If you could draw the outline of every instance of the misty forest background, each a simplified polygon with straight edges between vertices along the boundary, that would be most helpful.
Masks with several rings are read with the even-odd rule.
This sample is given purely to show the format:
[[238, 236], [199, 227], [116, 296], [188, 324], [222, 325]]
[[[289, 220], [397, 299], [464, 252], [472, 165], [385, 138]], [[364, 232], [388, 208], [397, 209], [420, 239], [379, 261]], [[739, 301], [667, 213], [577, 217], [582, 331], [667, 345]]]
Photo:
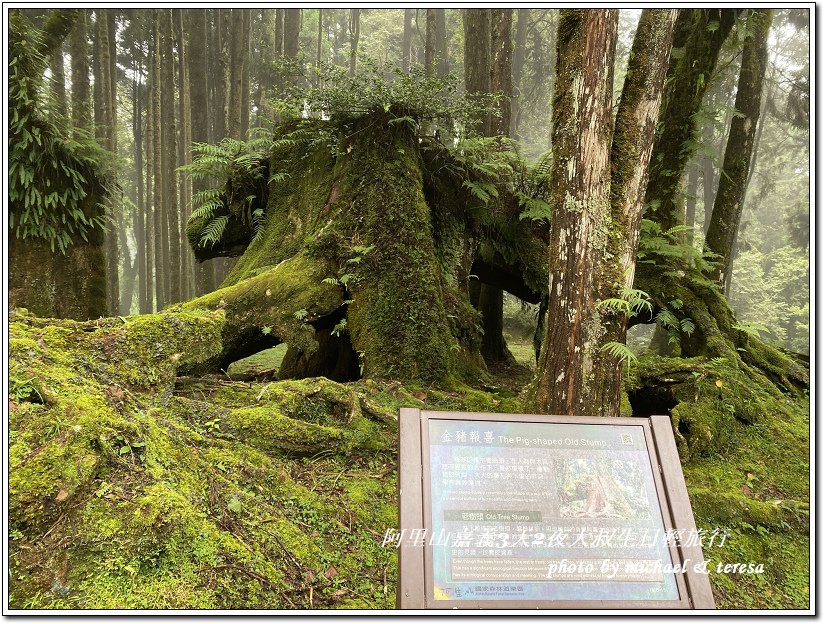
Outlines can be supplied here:
[[[250, 129], [269, 126], [279, 117], [272, 101], [285, 96], [291, 84], [317, 80], [307, 68], [324, 62], [344, 67], [353, 75], [367, 58], [408, 70], [425, 66], [427, 19], [435, 19], [437, 74], [464, 77], [464, 26], [461, 9], [392, 9], [126, 10], [86, 10], [66, 41], [49, 60], [50, 113], [69, 117], [74, 127], [92, 127], [102, 147], [114, 154], [114, 182], [106, 244], [108, 308], [111, 314], [147, 313], [216, 289], [231, 268], [234, 258], [217, 258], [197, 263], [184, 232], [198, 182], [177, 169], [191, 162], [193, 143], [217, 143], [224, 138], [247, 139]], [[794, 352], [809, 353], [809, 130], [806, 103], [809, 93], [809, 34], [803, 11], [777, 10], [769, 36], [769, 58], [761, 103], [761, 115], [734, 254], [734, 269], [725, 289], [738, 320], [751, 323], [764, 338]], [[505, 133], [517, 140], [524, 158], [537, 159], [550, 149], [553, 83], [555, 73], [557, 10], [520, 9], [512, 11], [509, 33], [512, 38], [511, 81], [503, 85], [511, 112]], [[733, 116], [742, 41], [740, 34], [725, 43], [699, 113], [700, 139], [683, 180], [684, 224], [695, 227], [694, 245], [701, 250], [717, 191], [724, 148]], [[621, 11], [613, 90], [617, 101], [640, 9]], [[506, 314], [511, 343], [534, 327], [534, 313], [507, 294]], [[630, 344], [640, 346], [650, 337], [650, 327], [638, 327], [630, 336]], [[43, 23], [42, 11], [24, 10], [35, 25]], [[530, 360], [529, 350], [513, 347], [524, 363]]]

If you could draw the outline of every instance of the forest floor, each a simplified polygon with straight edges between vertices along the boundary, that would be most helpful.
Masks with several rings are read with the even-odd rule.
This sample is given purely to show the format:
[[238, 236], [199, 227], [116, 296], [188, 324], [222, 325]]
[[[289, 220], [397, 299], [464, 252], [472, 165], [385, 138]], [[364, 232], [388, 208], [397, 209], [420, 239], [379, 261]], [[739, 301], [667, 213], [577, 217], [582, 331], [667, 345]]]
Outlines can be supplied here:
[[[232, 366], [227, 374], [202, 377], [178, 376], [164, 364], [186, 352], [183, 327], [207, 346], [212, 326], [195, 315], [162, 315], [107, 320], [99, 325], [62, 322], [58, 327], [24, 315], [13, 317], [10, 329], [10, 607], [15, 609], [130, 608], [394, 608], [397, 577], [397, 551], [382, 544], [386, 530], [397, 526], [397, 415], [400, 407], [489, 412], [522, 412], [519, 390], [532, 378], [532, 344], [509, 345], [519, 364], [491, 368], [491, 380], [476, 388], [464, 386], [447, 390], [364, 380], [343, 384], [324, 379], [237, 381], [231, 377], [278, 368], [284, 349], [274, 349]], [[799, 400], [792, 417], [769, 418], [751, 426], [736, 422], [736, 442], [720, 453], [703, 455], [684, 464], [684, 471], [699, 529], [727, 532], [725, 544], [704, 549], [712, 563], [710, 577], [718, 608], [807, 608], [809, 604], [809, 407]], [[764, 563], [764, 573], [717, 573], [714, 564], [719, 563]]]

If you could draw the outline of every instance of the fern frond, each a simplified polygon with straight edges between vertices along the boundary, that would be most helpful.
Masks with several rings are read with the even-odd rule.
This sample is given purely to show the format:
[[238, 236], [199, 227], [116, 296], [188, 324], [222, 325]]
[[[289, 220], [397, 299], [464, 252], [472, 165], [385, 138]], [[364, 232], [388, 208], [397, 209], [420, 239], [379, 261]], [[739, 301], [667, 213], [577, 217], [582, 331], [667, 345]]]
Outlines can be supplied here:
[[229, 215], [221, 215], [210, 222], [202, 231], [199, 243], [202, 248], [208, 245], [214, 246], [219, 241], [223, 234], [229, 219]]

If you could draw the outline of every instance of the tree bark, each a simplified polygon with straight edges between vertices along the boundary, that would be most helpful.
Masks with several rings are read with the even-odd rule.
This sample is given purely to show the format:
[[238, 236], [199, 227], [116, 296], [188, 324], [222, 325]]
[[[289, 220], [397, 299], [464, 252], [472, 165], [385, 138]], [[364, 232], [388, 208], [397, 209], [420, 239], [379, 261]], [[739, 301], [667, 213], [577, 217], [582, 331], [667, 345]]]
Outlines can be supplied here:
[[63, 51], [62, 46], [58, 46], [48, 60], [51, 73], [51, 83], [50, 85], [55, 105], [54, 113], [59, 117], [64, 119], [68, 117], [68, 106], [65, 82], [65, 69]]
[[349, 73], [350, 77], [354, 77], [356, 70], [356, 66], [358, 46], [360, 35], [360, 9], [351, 9], [350, 12], [349, 31], [350, 39], [350, 50]]
[[91, 105], [90, 101], [89, 60], [87, 33], [87, 14], [86, 10], [81, 10], [71, 32], [70, 43], [71, 67], [71, 100], [72, 122], [74, 127], [86, 130], [91, 130]]
[[[207, 74], [196, 69], [205, 67], [207, 62], [207, 25], [205, 12], [191, 9], [186, 11], [189, 39], [189, 52], [187, 59], [189, 66], [188, 74], [190, 95], [190, 114], [191, 142], [196, 143], [205, 143], [209, 141], [208, 133], [209, 119], [209, 104]], [[195, 279], [196, 294], [200, 295], [215, 290], [214, 261], [197, 263]], [[191, 191], [193, 196], [208, 187], [206, 180], [191, 180]]]
[[153, 219], [154, 241], [155, 289], [156, 310], [162, 309], [168, 301], [167, 291], [168, 277], [168, 235], [163, 233], [166, 228], [166, 222], [163, 189], [163, 178], [162, 157], [163, 149], [161, 127], [161, 31], [160, 27], [161, 9], [154, 9], [153, 22], [153, 41], [154, 39], [152, 66], [152, 108], [153, 140], [153, 155], [152, 159], [153, 169], [154, 208]]
[[508, 135], [511, 121], [511, 105], [513, 92], [512, 69], [512, 39], [511, 35], [512, 19], [512, 9], [493, 9], [491, 15], [491, 92], [503, 94], [497, 106], [499, 115], [492, 116], [491, 129], [493, 135]]
[[402, 68], [405, 72], [409, 72], [411, 68], [412, 29], [412, 21], [414, 9], [404, 9], [404, 26], [401, 50], [401, 62]]
[[[699, 175], [699, 165], [695, 161], [689, 168], [686, 189], [686, 202], [685, 225], [689, 227], [695, 227], [695, 223]], [[694, 238], [694, 231], [691, 230], [685, 233], [685, 237], [688, 243], [692, 245]]]
[[535, 401], [539, 410], [555, 414], [597, 414], [601, 397], [590, 384], [599, 347], [600, 316], [596, 306], [598, 280], [595, 247], [605, 240], [604, 226], [609, 222], [611, 109], [612, 69], [617, 31], [618, 12], [614, 10], [562, 10], [559, 23], [558, 60], [553, 127], [553, 162], [550, 185], [554, 210], [550, 233], [548, 326], [541, 351]]
[[[113, 154], [117, 154], [116, 128], [116, 81], [111, 71], [114, 42], [109, 39], [110, 29], [108, 23], [111, 9], [96, 11], [97, 29], [100, 54], [99, 64], [101, 85], [100, 97], [103, 146]], [[105, 241], [107, 288], [108, 307], [111, 312], [120, 312], [119, 281], [119, 266], [117, 232], [121, 218], [117, 200], [117, 173], [115, 167], [110, 184], [113, 191], [109, 198], [110, 221], [106, 232]]]
[[656, 135], [645, 202], [649, 207], [648, 218], [653, 219], [666, 231], [682, 223], [683, 209], [680, 201], [681, 177], [696, 148], [698, 138], [695, 117], [716, 66], [719, 52], [735, 21], [736, 9], [690, 9], [681, 12], [676, 25], [673, 47], [684, 50], [682, 57], [671, 59], [662, 108], [660, 130]]
[[143, 296], [149, 313], [154, 312], [155, 288], [154, 216], [156, 209], [154, 202], [154, 140], [153, 84], [156, 79], [153, 68], [154, 50], [156, 43], [153, 37], [150, 37], [148, 49], [147, 64], [146, 95], [146, 133], [145, 152], [146, 156], [145, 177], [145, 248], [137, 250], [145, 256], [146, 279], [143, 285]]
[[523, 87], [522, 83], [526, 56], [526, 44], [529, 19], [529, 8], [520, 8], [518, 12], [512, 70], [512, 78], [513, 86], [511, 104], [511, 114], [509, 132], [509, 136], [516, 139], [518, 138], [518, 127], [520, 115]]
[[287, 60], [293, 61], [297, 59], [299, 50], [299, 41], [301, 18], [301, 9], [284, 9], [283, 42], [283, 53]]
[[[701, 157], [702, 181], [702, 196], [704, 211], [704, 215], [702, 231], [705, 237], [708, 228], [712, 212], [712, 207], [714, 202], [716, 185], [715, 167], [712, 157], [708, 154]], [[702, 137], [704, 146], [708, 149], [713, 143], [714, 129], [712, 125], [706, 124], [702, 131]], [[714, 111], [714, 96], [711, 94], [708, 105]]]
[[[464, 78], [466, 92], [469, 98], [488, 95], [491, 90], [491, 36], [490, 9], [466, 9], [463, 14], [464, 20]], [[491, 121], [488, 115], [484, 115], [480, 118], [475, 120], [468, 129], [484, 136], [491, 136]]]
[[230, 54], [230, 66], [229, 71], [230, 81], [229, 104], [228, 118], [229, 122], [228, 131], [228, 136], [237, 139], [241, 139], [241, 103], [243, 80], [243, 48], [246, 43], [243, 36], [245, 11], [240, 9], [233, 9], [231, 16]]
[[251, 10], [244, 10], [243, 15], [242, 46], [242, 57], [241, 69], [242, 75], [240, 101], [240, 135], [242, 139], [246, 140], [249, 131], [251, 95], [250, 86], [251, 59], [250, 55], [251, 33]]
[[176, 130], [174, 103], [175, 82], [174, 77], [174, 55], [172, 31], [172, 9], [164, 9], [161, 18], [161, 77], [163, 84], [161, 91], [161, 113], [162, 123], [161, 134], [163, 146], [162, 163], [163, 191], [168, 227], [169, 262], [168, 266], [169, 282], [169, 303], [181, 302], [181, 229], [179, 223], [179, 210], [177, 193]]
[[[178, 52], [178, 85], [179, 89], [178, 106], [180, 126], [180, 140], [178, 148], [178, 162], [182, 165], [191, 164], [191, 111], [188, 69], [189, 46], [184, 34], [182, 9], [174, 9], [173, 13], [175, 34]], [[186, 301], [194, 295], [193, 280], [193, 255], [186, 242], [185, 233], [185, 228], [181, 228], [182, 232], [180, 237], [181, 245], [181, 297]], [[180, 211], [184, 225], [191, 213], [191, 199], [192, 195], [191, 178], [187, 176], [179, 176]]]
[[735, 115], [732, 121], [725, 151], [721, 177], [706, 238], [706, 246], [718, 256], [718, 267], [710, 272], [710, 278], [723, 284], [729, 277], [732, 265], [733, 247], [740, 220], [752, 158], [754, 141], [759, 120], [764, 76], [768, 59], [768, 36], [772, 18], [772, 9], [752, 9], [747, 21], [747, 38], [744, 43], [741, 66], [734, 109], [741, 115]]
[[450, 68], [448, 49], [448, 32], [446, 26], [446, 10], [442, 8], [435, 9], [435, 26], [436, 30], [435, 49], [436, 59], [437, 57], [436, 74], [439, 77], [448, 76]]
[[[623, 290], [633, 286], [644, 205], [643, 201], [656, 126], [658, 122], [667, 70], [671, 51], [678, 9], [645, 9], [641, 15], [634, 39], [615, 124], [610, 153], [610, 211], [606, 253], [600, 253], [596, 289], [597, 299], [620, 298]], [[603, 336], [596, 339], [598, 349], [592, 351], [594, 374], [589, 412], [606, 416], [619, 414], [622, 388], [623, 362], [603, 350], [609, 342], [625, 344], [628, 324], [627, 316], [600, 310], [600, 317], [604, 330]]]
[[[137, 200], [133, 215], [133, 224], [136, 247], [135, 259], [138, 282], [137, 297], [138, 311], [142, 314], [150, 313], [151, 311], [146, 295], [147, 270], [145, 249], [146, 245], [145, 220], [146, 210], [146, 203], [144, 203], [143, 166], [143, 138], [141, 114], [142, 102], [142, 67], [134, 66], [132, 106], [132, 125], [134, 141], [134, 157]], [[130, 291], [127, 287], [124, 292], [128, 294]]]

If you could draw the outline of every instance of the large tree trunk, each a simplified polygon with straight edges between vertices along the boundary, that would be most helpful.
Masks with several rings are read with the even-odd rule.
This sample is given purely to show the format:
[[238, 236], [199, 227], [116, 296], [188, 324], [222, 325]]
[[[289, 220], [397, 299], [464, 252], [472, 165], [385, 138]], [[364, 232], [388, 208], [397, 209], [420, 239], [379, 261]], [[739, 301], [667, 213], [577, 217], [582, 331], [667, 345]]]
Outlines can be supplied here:
[[166, 220], [163, 191], [163, 180], [162, 158], [163, 148], [161, 132], [161, 32], [160, 27], [161, 9], [154, 9], [153, 22], [153, 35], [154, 45], [152, 63], [152, 122], [154, 130], [153, 135], [153, 190], [154, 205], [153, 220], [154, 242], [155, 290], [156, 309], [161, 310], [168, 301], [166, 284], [168, 283], [168, 255], [167, 238], [164, 234]]
[[[306, 155], [304, 146], [277, 148], [266, 166], [289, 174], [290, 184], [259, 195], [266, 202], [267, 224], [262, 237], [247, 248], [220, 290], [185, 304], [185, 308], [223, 308], [227, 316], [222, 354], [209, 365], [220, 368], [241, 357], [280, 342], [289, 344], [288, 367], [292, 373], [343, 376], [355, 360], [365, 376], [447, 383], [459, 373], [458, 361], [474, 342], [476, 318], [464, 296], [458, 290], [455, 276], [444, 274], [443, 266], [453, 263], [433, 235], [439, 209], [426, 203], [418, 139], [405, 127], [389, 124], [390, 115], [376, 114], [358, 121], [350, 138], [352, 149], [333, 158], [323, 146]], [[205, 222], [189, 222], [190, 241], [197, 242]], [[221, 253], [218, 247], [200, 251]], [[304, 156], [314, 165], [306, 168]], [[312, 252], [304, 246], [310, 239]], [[468, 283], [468, 270], [461, 283]]]
[[443, 77], [449, 74], [450, 67], [448, 49], [448, 32], [446, 26], [446, 10], [442, 8], [434, 9], [435, 15], [435, 52], [437, 60], [436, 75], [439, 77]]
[[232, 11], [231, 20], [230, 51], [230, 67], [229, 72], [230, 80], [229, 105], [228, 120], [229, 118], [228, 136], [232, 138], [241, 139], [241, 104], [243, 80], [243, 67], [244, 45], [248, 44], [243, 35], [245, 10], [236, 9]]
[[412, 21], [414, 9], [404, 9], [404, 25], [401, 49], [401, 62], [402, 68], [405, 72], [409, 72], [411, 67], [412, 30]]
[[50, 85], [55, 106], [52, 112], [60, 118], [64, 119], [68, 117], [68, 106], [65, 82], [65, 63], [63, 53], [63, 47], [59, 46], [51, 56], [49, 60], [49, 65], [51, 73], [51, 85]]
[[672, 42], [676, 10], [645, 10], [639, 21], [613, 133], [611, 123], [612, 71], [617, 24], [617, 11], [563, 11], [559, 25], [558, 66], [553, 123], [553, 166], [551, 176], [554, 210], [550, 236], [549, 321], [540, 359], [536, 398], [537, 408], [548, 413], [614, 415], [619, 412], [623, 362], [603, 351], [606, 344], [625, 342], [627, 319], [597, 305], [600, 300], [618, 297], [633, 281], [643, 203], [642, 198]]
[[740, 220], [752, 158], [754, 141], [760, 115], [762, 86], [768, 58], [767, 40], [772, 17], [772, 9], [752, 9], [747, 21], [747, 38], [744, 44], [735, 108], [738, 113], [732, 120], [725, 151], [721, 177], [706, 238], [706, 246], [718, 256], [718, 266], [710, 272], [710, 277], [723, 284], [728, 278], [732, 268], [733, 247]]
[[[179, 93], [178, 106], [180, 125], [180, 139], [178, 147], [178, 162], [183, 166], [191, 163], [191, 111], [188, 70], [189, 46], [184, 35], [182, 9], [176, 9], [173, 13], [178, 52], [178, 79]], [[193, 257], [191, 251], [186, 243], [185, 232], [181, 234], [181, 298], [190, 299], [194, 295], [193, 280]], [[183, 223], [187, 221], [191, 211], [192, 183], [190, 176], [180, 177], [180, 204]]]
[[513, 88], [511, 102], [511, 114], [509, 132], [508, 134], [513, 138], [518, 138], [518, 126], [524, 87], [522, 80], [525, 65], [527, 32], [529, 21], [529, 8], [522, 8], [518, 10], [518, 16], [515, 39], [514, 53], [512, 69], [512, 78]]
[[[142, 77], [142, 67], [134, 67], [133, 90], [132, 104], [133, 108], [132, 123], [134, 142], [134, 172], [137, 189], [137, 200], [132, 217], [135, 240], [135, 260], [138, 277], [137, 302], [139, 313], [143, 314], [150, 313], [151, 311], [146, 295], [147, 270], [145, 249], [146, 243], [145, 222], [146, 206], [144, 202], [143, 167], [143, 136], [141, 118], [142, 97], [143, 87], [140, 81]], [[124, 292], [131, 293], [127, 287]]]
[[736, 9], [689, 9], [681, 12], [677, 21], [673, 46], [684, 51], [683, 56], [671, 59], [661, 116], [663, 124], [656, 136], [650, 168], [650, 181], [646, 191], [645, 203], [649, 206], [648, 218], [653, 219], [666, 231], [683, 222], [683, 207], [681, 203], [681, 177], [687, 164], [694, 154], [699, 137], [695, 118], [716, 65], [719, 52], [735, 21]]
[[436, 40], [437, 34], [436, 9], [427, 8], [426, 11], [426, 28], [424, 52], [424, 62], [426, 75], [429, 77], [435, 76], [436, 70]]
[[[189, 39], [189, 52], [187, 59], [189, 66], [188, 77], [190, 84], [190, 114], [191, 142], [196, 143], [205, 143], [209, 141], [208, 131], [209, 123], [209, 106], [207, 73], [202, 70], [207, 64], [207, 24], [205, 11], [191, 10], [186, 11]], [[214, 265], [213, 261], [197, 263], [195, 282], [197, 296], [212, 291], [216, 288]], [[208, 187], [206, 180], [191, 180], [192, 197]]]
[[[634, 39], [616, 120], [611, 149], [610, 230], [606, 252], [602, 257], [597, 286], [599, 300], [622, 297], [624, 291], [633, 285], [643, 209], [643, 201], [656, 126], [658, 120], [678, 9], [651, 10], [647, 9], [642, 13]], [[628, 315], [602, 314], [604, 333], [600, 340], [594, 374], [595, 402], [591, 411], [603, 415], [618, 415], [622, 389], [623, 362], [604, 351], [604, 345], [611, 343], [626, 344]]]
[[[464, 14], [464, 77], [466, 92], [469, 97], [485, 95], [491, 92], [491, 34], [490, 9], [465, 9]], [[491, 132], [491, 122], [488, 115], [484, 115], [482, 119], [477, 119], [472, 127], [467, 129], [488, 137]]]
[[162, 173], [164, 202], [168, 225], [169, 261], [168, 265], [169, 283], [169, 303], [181, 302], [181, 229], [179, 223], [179, 212], [177, 188], [177, 169], [176, 128], [174, 105], [175, 82], [174, 77], [174, 56], [172, 32], [172, 9], [165, 9], [161, 17], [161, 77], [163, 84], [161, 91], [161, 113], [162, 123], [161, 134], [163, 146], [162, 163]]
[[72, 121], [74, 127], [86, 130], [91, 130], [91, 110], [89, 72], [90, 72], [87, 32], [87, 14], [86, 10], [81, 10], [70, 35], [71, 75], [71, 99]]
[[596, 306], [599, 281], [595, 248], [606, 243], [609, 223], [612, 70], [618, 22], [618, 10], [562, 10], [558, 28], [558, 59], [553, 117], [553, 164], [550, 176], [551, 202], [554, 207], [550, 233], [548, 326], [541, 351], [536, 392], [536, 405], [540, 411], [556, 414], [598, 414], [601, 407], [601, 398], [591, 380], [599, 356], [601, 325], [600, 313]]
[[[115, 47], [114, 42], [109, 40], [110, 30], [108, 23], [111, 9], [96, 11], [98, 44], [100, 55], [99, 66], [101, 87], [99, 100], [102, 129], [103, 146], [113, 154], [117, 153], [116, 128], [116, 77], [112, 75], [112, 59]], [[110, 220], [105, 237], [107, 288], [108, 308], [113, 313], [120, 310], [117, 231], [120, 219], [120, 210], [118, 205], [117, 176], [116, 167], [109, 182], [113, 191], [109, 198], [109, 206]]]
[[360, 9], [351, 9], [350, 12], [349, 31], [350, 41], [350, 50], [349, 73], [350, 77], [355, 76], [358, 45], [360, 34]]
[[153, 95], [154, 91], [153, 83], [157, 79], [154, 73], [153, 65], [155, 41], [150, 41], [148, 46], [146, 92], [146, 137], [145, 148], [146, 152], [145, 183], [146, 202], [145, 237], [146, 244], [144, 250], [138, 250], [145, 254], [146, 274], [146, 280], [144, 286], [144, 299], [146, 300], [149, 312], [154, 311], [156, 271], [155, 258], [155, 238], [154, 215], [157, 208], [154, 201], [154, 131]]
[[513, 92], [512, 67], [512, 39], [511, 35], [512, 19], [512, 9], [493, 9], [491, 16], [491, 92], [503, 94], [497, 108], [499, 115], [492, 116], [491, 130], [493, 135], [508, 135], [511, 121], [511, 104]]

